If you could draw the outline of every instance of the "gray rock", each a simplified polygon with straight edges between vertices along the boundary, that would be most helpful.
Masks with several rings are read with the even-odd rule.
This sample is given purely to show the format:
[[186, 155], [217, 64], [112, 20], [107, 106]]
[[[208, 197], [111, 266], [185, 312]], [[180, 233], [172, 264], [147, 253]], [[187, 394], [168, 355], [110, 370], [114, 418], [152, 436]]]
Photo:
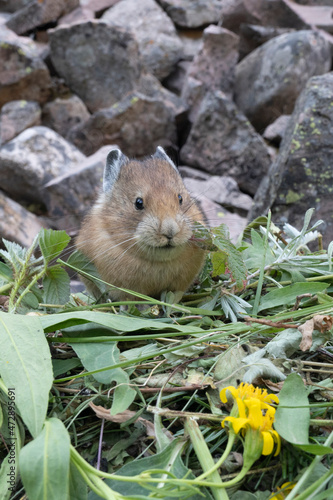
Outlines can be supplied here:
[[40, 57], [37, 45], [31, 40], [25, 37], [20, 37], [16, 35], [4, 26], [0, 26], [0, 108], [7, 102], [20, 99], [31, 100], [41, 103], [45, 102], [49, 96], [51, 83], [50, 75], [46, 66]]
[[100, 19], [68, 26], [64, 25], [49, 31], [50, 40], [51, 60], [56, 70], [73, 92], [77, 94], [85, 103], [91, 112], [113, 105], [127, 93], [133, 90], [141, 73], [141, 66], [137, 43], [130, 32], [118, 26], [112, 26]]
[[28, 128], [36, 125], [40, 125], [41, 121], [41, 109], [38, 103], [33, 101], [18, 100], [7, 103], [2, 107], [0, 114], [0, 146], [9, 141]]
[[43, 107], [43, 112], [42, 119], [43, 125], [52, 129], [65, 138], [71, 129], [72, 128], [86, 121], [91, 116], [82, 100], [78, 96], [74, 95], [67, 98], [56, 98], [55, 100], [48, 103]]
[[79, 22], [83, 22], [91, 20], [95, 18], [94, 11], [87, 7], [84, 7], [80, 6], [75, 9], [67, 14], [58, 19], [58, 26], [60, 25], [67, 24], [71, 24]]
[[3, 238], [17, 243], [24, 247], [29, 247], [32, 243], [36, 235], [45, 225], [39, 218], [8, 197], [0, 190], [0, 241]]
[[224, 0], [222, 6], [223, 26], [227, 29], [239, 33], [242, 24], [249, 24], [285, 28], [304, 29], [309, 27], [290, 6], [290, 2], [286, 0]]
[[181, 95], [187, 73], [191, 64], [191, 62], [187, 60], [183, 60], [178, 62], [173, 72], [163, 81], [163, 85], [169, 90], [175, 94], [179, 96]]
[[161, 99], [149, 98], [139, 93], [133, 93], [111, 107], [96, 112], [83, 124], [72, 129], [69, 138], [77, 147], [88, 156], [98, 150], [102, 146], [116, 142], [126, 155], [138, 157], [151, 153], [158, 145], [167, 146], [176, 141], [176, 127], [174, 110]]
[[316, 211], [313, 221], [317, 219], [325, 220], [325, 225], [320, 226], [319, 230], [324, 232], [324, 241], [327, 245], [333, 238], [332, 204], [333, 178], [332, 167], [333, 145], [332, 133], [333, 125], [333, 72], [324, 75], [311, 78], [298, 99], [281, 145], [279, 154], [260, 186], [255, 198], [255, 203], [250, 214], [251, 218], [267, 213], [268, 208], [272, 206], [274, 222], [288, 222], [301, 228], [305, 212], [308, 208], [314, 207]]
[[221, 0], [158, 0], [158, 1], [176, 25], [185, 28], [195, 28], [204, 26], [208, 24], [216, 23], [222, 20], [221, 13], [223, 1]]
[[273, 38], [283, 34], [288, 33], [295, 31], [291, 28], [281, 28], [269, 26], [264, 26], [248, 24], [243, 23], [240, 28], [239, 37], [240, 35], [239, 47], [239, 51], [240, 59], [242, 59], [253, 51], [257, 48]]
[[36, 27], [44, 25], [52, 21], [55, 21], [67, 11], [66, 6], [66, 0], [42, 0], [44, 1], [33, 0], [33, 1], [24, 6], [19, 10], [16, 11], [7, 22], [7, 27], [19, 35], [26, 33], [36, 28]]
[[[209, 226], [212, 227], [216, 227], [222, 224], [224, 224], [228, 227], [231, 241], [235, 243], [238, 237], [242, 232], [245, 228], [247, 224], [247, 218], [241, 216], [236, 213], [232, 213], [217, 203], [212, 201], [204, 195], [200, 195], [199, 202], [201, 208], [205, 215]], [[192, 193], [194, 197], [196, 193]]]
[[0, 9], [6, 12], [10, 12], [12, 13], [22, 8], [33, 1], [34, 0], [0, 0]]
[[88, 8], [94, 12], [96, 16], [97, 17], [98, 17], [106, 10], [114, 5], [120, 1], [121, 0], [80, 0], [80, 3], [82, 7], [84, 7]]
[[265, 129], [263, 136], [265, 139], [275, 144], [279, 145], [285, 134], [288, 125], [290, 120], [290, 115], [282, 115]]
[[107, 154], [115, 145], [108, 145], [101, 148], [94, 154], [84, 159], [76, 169], [55, 178], [44, 186], [48, 194], [47, 201], [48, 214], [52, 217], [52, 221], [58, 229], [64, 229], [72, 231], [78, 229], [83, 218], [87, 211], [93, 204], [101, 188], [104, 168]]
[[326, 73], [331, 67], [331, 53], [330, 44], [318, 32], [307, 30], [281, 35], [267, 42], [250, 54], [239, 63], [236, 68], [235, 101], [257, 130], [262, 130], [282, 114], [290, 114], [293, 109], [296, 99], [310, 77], [316, 75]]
[[298, 5], [293, 2], [288, 2], [288, 4], [293, 11], [307, 24], [324, 30], [330, 33], [333, 33], [333, 2], [331, 6], [327, 5], [320, 5], [316, 4], [311, 6], [307, 5]]
[[263, 140], [255, 131], [243, 114], [238, 110], [234, 103], [230, 100], [219, 90], [213, 93], [207, 94], [200, 107], [188, 139], [181, 151], [181, 159], [183, 163], [202, 169], [216, 175], [227, 175], [236, 179], [241, 190], [250, 194], [254, 194], [263, 175], [267, 172], [270, 162], [268, 152]]
[[202, 34], [201, 30], [191, 29], [193, 30], [178, 30], [178, 34], [182, 43], [183, 47], [183, 54], [182, 59], [191, 61], [199, 51], [202, 45]]
[[11, 141], [5, 144], [0, 150], [0, 185], [11, 197], [17, 200], [25, 200], [29, 202], [35, 202], [47, 204], [47, 193], [43, 188], [44, 184], [56, 177], [77, 167], [85, 158], [83, 154], [52, 130], [42, 126], [38, 126], [27, 129]]
[[105, 12], [102, 17], [103, 20], [111, 24], [121, 26], [125, 29], [130, 29], [133, 33], [138, 42], [141, 56], [145, 69], [160, 79], [167, 77], [174, 68], [176, 64], [182, 56], [182, 44], [177, 34], [173, 23], [160, 6], [153, 0], [122, 0]]
[[204, 96], [208, 91], [221, 90], [230, 98], [232, 98], [235, 73], [235, 68], [238, 60], [239, 52], [238, 54], [239, 37], [233, 33], [223, 28], [212, 25], [203, 30], [203, 43], [202, 47], [194, 59], [188, 71], [182, 93], [182, 96], [192, 109], [192, 120]]
[[227, 208], [232, 208], [241, 210], [246, 216], [251, 207], [253, 200], [250, 196], [241, 192], [236, 181], [232, 178], [228, 176], [216, 176], [214, 175], [205, 180], [201, 180], [184, 177], [184, 183], [187, 189], [198, 199], [203, 195], [212, 201]]

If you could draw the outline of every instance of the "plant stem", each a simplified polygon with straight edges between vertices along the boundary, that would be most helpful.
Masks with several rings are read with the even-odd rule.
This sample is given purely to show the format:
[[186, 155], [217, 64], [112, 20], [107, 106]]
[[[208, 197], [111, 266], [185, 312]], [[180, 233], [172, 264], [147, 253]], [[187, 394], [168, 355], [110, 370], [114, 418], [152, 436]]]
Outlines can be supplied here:
[[253, 316], [256, 316], [258, 312], [259, 304], [261, 296], [262, 289], [265, 270], [265, 264], [268, 245], [268, 237], [270, 229], [271, 219], [271, 211], [269, 211], [268, 214], [267, 223], [267, 227], [265, 236], [264, 247], [264, 256], [261, 268], [260, 269], [258, 284], [254, 303], [252, 313]]
[[[204, 472], [204, 475], [209, 475], [210, 479], [215, 482], [221, 486], [222, 484], [221, 479], [207, 445], [201, 432], [197, 421], [192, 418], [186, 419], [184, 428], [188, 433], [191, 439], [191, 442]], [[215, 499], [216, 500], [228, 500], [229, 498], [227, 493], [224, 488], [218, 488], [210, 487], [211, 490]]]
[[[304, 485], [306, 481], [310, 478], [313, 471], [317, 464], [321, 461], [323, 457], [317, 455], [301, 477], [298, 481], [296, 485], [286, 498], [286, 500], [290, 500], [294, 499], [296, 495], [301, 493], [301, 497], [305, 500], [309, 497], [303, 497], [304, 489]], [[333, 441], [333, 431], [332, 431], [323, 446], [330, 446]], [[325, 477], [327, 473], [318, 480], [323, 482]]]
[[229, 433], [229, 436], [226, 448], [220, 459], [215, 463], [213, 467], [196, 478], [199, 480], [201, 480], [205, 478], [210, 475], [214, 471], [219, 469], [226, 459], [230, 453], [236, 437], [237, 436], [233, 433]]

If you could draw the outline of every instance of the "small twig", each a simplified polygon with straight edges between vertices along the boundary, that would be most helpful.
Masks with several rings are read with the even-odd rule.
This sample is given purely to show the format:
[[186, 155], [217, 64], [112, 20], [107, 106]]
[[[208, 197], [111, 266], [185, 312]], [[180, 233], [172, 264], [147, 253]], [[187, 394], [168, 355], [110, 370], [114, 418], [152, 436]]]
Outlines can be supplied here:
[[[247, 323], [253, 322], [276, 328], [288, 328], [292, 327], [297, 328], [296, 324], [284, 322], [279, 321], [275, 322], [271, 320], [265, 319], [253, 318], [248, 316], [244, 318]], [[292, 321], [292, 319], [289, 320]]]
[[311, 298], [313, 294], [309, 293], [305, 293], [296, 297], [296, 301], [294, 305], [291, 310], [291, 311], [295, 311], [298, 310], [300, 303], [302, 299], [308, 297], [306, 298]]

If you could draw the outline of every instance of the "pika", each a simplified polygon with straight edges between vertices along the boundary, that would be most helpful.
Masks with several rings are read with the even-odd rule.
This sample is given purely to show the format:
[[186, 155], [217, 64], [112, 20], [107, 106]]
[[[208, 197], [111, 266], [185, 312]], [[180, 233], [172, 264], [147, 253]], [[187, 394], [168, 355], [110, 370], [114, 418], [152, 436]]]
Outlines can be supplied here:
[[[159, 146], [153, 155], [141, 161], [129, 159], [118, 149], [113, 149], [108, 153], [103, 178], [103, 190], [91, 211], [84, 220], [76, 242], [77, 248], [93, 262], [103, 280], [117, 287], [126, 288], [158, 299], [163, 291], [186, 291], [201, 270], [206, 253], [191, 240], [194, 222], [204, 223], [204, 216], [184, 185], [178, 170], [163, 148]], [[125, 300], [134, 297], [113, 287], [110, 292], [111, 300]]]

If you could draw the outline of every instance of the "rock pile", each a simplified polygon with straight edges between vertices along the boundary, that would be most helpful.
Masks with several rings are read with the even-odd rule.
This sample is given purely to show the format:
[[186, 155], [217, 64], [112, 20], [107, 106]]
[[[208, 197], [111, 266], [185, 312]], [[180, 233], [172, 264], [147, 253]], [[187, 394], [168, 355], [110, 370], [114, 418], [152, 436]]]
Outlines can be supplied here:
[[252, 218], [272, 208], [276, 222], [287, 220], [297, 226], [303, 218], [305, 210], [312, 206], [316, 208], [316, 218], [325, 218], [324, 238], [327, 242], [333, 239], [331, 208], [333, 140], [333, 75], [331, 71], [333, 36], [333, 0], [325, 0], [124, 0], [0, 0], [0, 236], [28, 246], [41, 225], [66, 229], [74, 234], [99, 191], [106, 153], [115, 143], [129, 156], [142, 157], [153, 153], [157, 145], [162, 145], [179, 165], [188, 187], [199, 199], [211, 224], [227, 223], [234, 239], [245, 225], [248, 212]]

